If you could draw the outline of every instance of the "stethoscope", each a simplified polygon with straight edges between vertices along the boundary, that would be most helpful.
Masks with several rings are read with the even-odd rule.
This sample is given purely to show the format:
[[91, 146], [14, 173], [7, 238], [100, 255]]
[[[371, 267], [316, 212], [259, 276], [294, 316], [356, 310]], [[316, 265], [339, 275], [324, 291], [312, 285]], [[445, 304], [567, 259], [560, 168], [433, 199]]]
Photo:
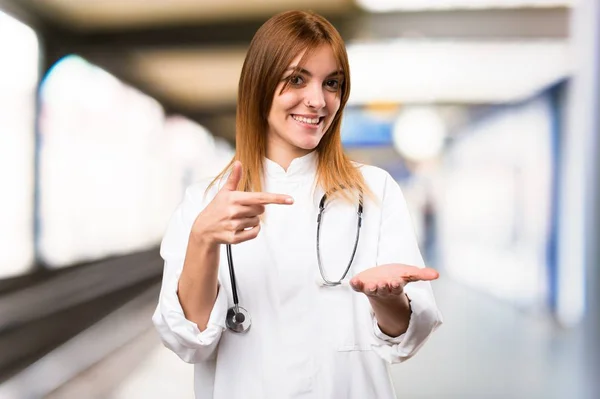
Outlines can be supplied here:
[[[231, 245], [227, 243], [226, 249], [233, 299], [233, 306], [228, 309], [226, 317], [226, 327], [231, 331], [237, 333], [244, 333], [250, 329], [252, 322], [249, 312], [244, 308], [239, 305], [239, 301], [236, 281], [231, 250]], [[323, 195], [319, 204], [319, 212], [317, 218], [317, 231], [316, 244], [317, 258], [319, 270], [322, 280], [319, 284], [323, 286], [334, 287], [342, 284], [342, 282], [346, 277], [352, 265], [356, 252], [360, 236], [360, 229], [362, 224], [363, 204], [363, 195], [360, 191], [359, 202], [357, 211], [358, 219], [355, 240], [351, 256], [348, 264], [343, 274], [340, 279], [334, 281], [327, 278], [322, 264], [320, 250], [320, 234], [324, 211], [327, 198], [326, 194]]]

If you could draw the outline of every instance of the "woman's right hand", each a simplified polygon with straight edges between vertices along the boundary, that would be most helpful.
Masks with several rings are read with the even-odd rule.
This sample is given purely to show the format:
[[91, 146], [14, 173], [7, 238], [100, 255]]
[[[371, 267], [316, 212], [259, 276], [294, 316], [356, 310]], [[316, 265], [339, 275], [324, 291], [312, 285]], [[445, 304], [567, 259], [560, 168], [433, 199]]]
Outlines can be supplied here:
[[235, 244], [254, 239], [260, 231], [260, 216], [264, 213], [266, 204], [277, 204], [288, 205], [293, 204], [293, 198], [287, 195], [259, 192], [251, 192], [237, 191], [237, 187], [242, 175], [241, 163], [237, 160], [233, 165], [232, 170], [225, 184], [213, 199], [197, 217], [192, 227], [190, 239], [198, 243], [202, 243], [211, 247], [221, 244]]

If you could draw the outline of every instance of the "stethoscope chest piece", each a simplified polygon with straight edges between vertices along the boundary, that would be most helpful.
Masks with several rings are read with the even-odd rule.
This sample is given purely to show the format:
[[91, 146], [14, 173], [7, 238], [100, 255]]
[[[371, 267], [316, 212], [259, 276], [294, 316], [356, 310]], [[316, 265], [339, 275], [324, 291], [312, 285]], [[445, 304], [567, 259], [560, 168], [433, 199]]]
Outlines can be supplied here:
[[238, 333], [242, 333], [246, 332], [250, 329], [251, 325], [251, 319], [250, 315], [248, 311], [242, 307], [238, 306], [233, 306], [228, 309], [226, 317], [226, 326], [230, 331]]

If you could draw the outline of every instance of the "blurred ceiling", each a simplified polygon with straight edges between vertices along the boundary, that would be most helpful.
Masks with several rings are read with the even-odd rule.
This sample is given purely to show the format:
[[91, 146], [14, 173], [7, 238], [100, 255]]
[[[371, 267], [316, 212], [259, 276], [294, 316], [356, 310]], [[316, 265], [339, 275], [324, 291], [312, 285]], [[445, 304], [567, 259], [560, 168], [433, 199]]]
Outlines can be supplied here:
[[[490, 103], [516, 99], [568, 74], [566, 45], [568, 41], [570, 0], [443, 0], [429, 1], [401, 0], [217, 0], [0, 0], [0, 7], [16, 16], [36, 29], [42, 38], [46, 69], [64, 55], [76, 53], [159, 100], [169, 112], [183, 113], [211, 128], [211, 120], [228, 121], [230, 128], [217, 131], [230, 140], [237, 83], [246, 48], [258, 27], [274, 13], [289, 9], [311, 9], [326, 16], [338, 29], [348, 43], [399, 42], [394, 48], [401, 56], [366, 64], [355, 56], [356, 72], [352, 75], [358, 87], [369, 87], [370, 77], [377, 76], [382, 87], [371, 84], [371, 94], [375, 99], [400, 102]], [[395, 64], [399, 72], [394, 95], [376, 98], [386, 91], [386, 81], [373, 72], [383, 68], [394, 72]], [[505, 71], [523, 85], [507, 85]], [[483, 89], [478, 91], [468, 90], [470, 80]], [[391, 12], [373, 12], [379, 8], [395, 10]], [[363, 89], [361, 101], [370, 101]], [[487, 56], [477, 56], [483, 47]]]
[[145, 85], [152, 85], [160, 95], [171, 99], [179, 106], [189, 110], [195, 107], [212, 108], [226, 107], [235, 103], [238, 81], [246, 50], [244, 47], [189, 50], [182, 49], [168, 50], [149, 50], [132, 53], [130, 64], [132, 69], [136, 71], [141, 82]]

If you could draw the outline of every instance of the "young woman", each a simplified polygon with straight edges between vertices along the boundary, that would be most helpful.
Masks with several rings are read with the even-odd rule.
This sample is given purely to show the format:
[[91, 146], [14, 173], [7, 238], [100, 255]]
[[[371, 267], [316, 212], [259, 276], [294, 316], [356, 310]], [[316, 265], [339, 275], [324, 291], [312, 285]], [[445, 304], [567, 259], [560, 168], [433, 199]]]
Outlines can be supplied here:
[[396, 397], [385, 365], [410, 359], [442, 321], [428, 281], [439, 277], [436, 271], [424, 267], [401, 190], [388, 173], [378, 168], [352, 163], [343, 153], [340, 136], [342, 113], [350, 92], [350, 75], [346, 51], [340, 35], [330, 23], [317, 14], [293, 11], [274, 16], [259, 29], [251, 43], [240, 76], [237, 109], [236, 155], [228, 167], [215, 179], [190, 186], [172, 219], [160, 248], [165, 265], [161, 294], [153, 321], [165, 345], [185, 361], [195, 364], [195, 391], [198, 398], [230, 399], [235, 398], [295, 398], [384, 399]]

